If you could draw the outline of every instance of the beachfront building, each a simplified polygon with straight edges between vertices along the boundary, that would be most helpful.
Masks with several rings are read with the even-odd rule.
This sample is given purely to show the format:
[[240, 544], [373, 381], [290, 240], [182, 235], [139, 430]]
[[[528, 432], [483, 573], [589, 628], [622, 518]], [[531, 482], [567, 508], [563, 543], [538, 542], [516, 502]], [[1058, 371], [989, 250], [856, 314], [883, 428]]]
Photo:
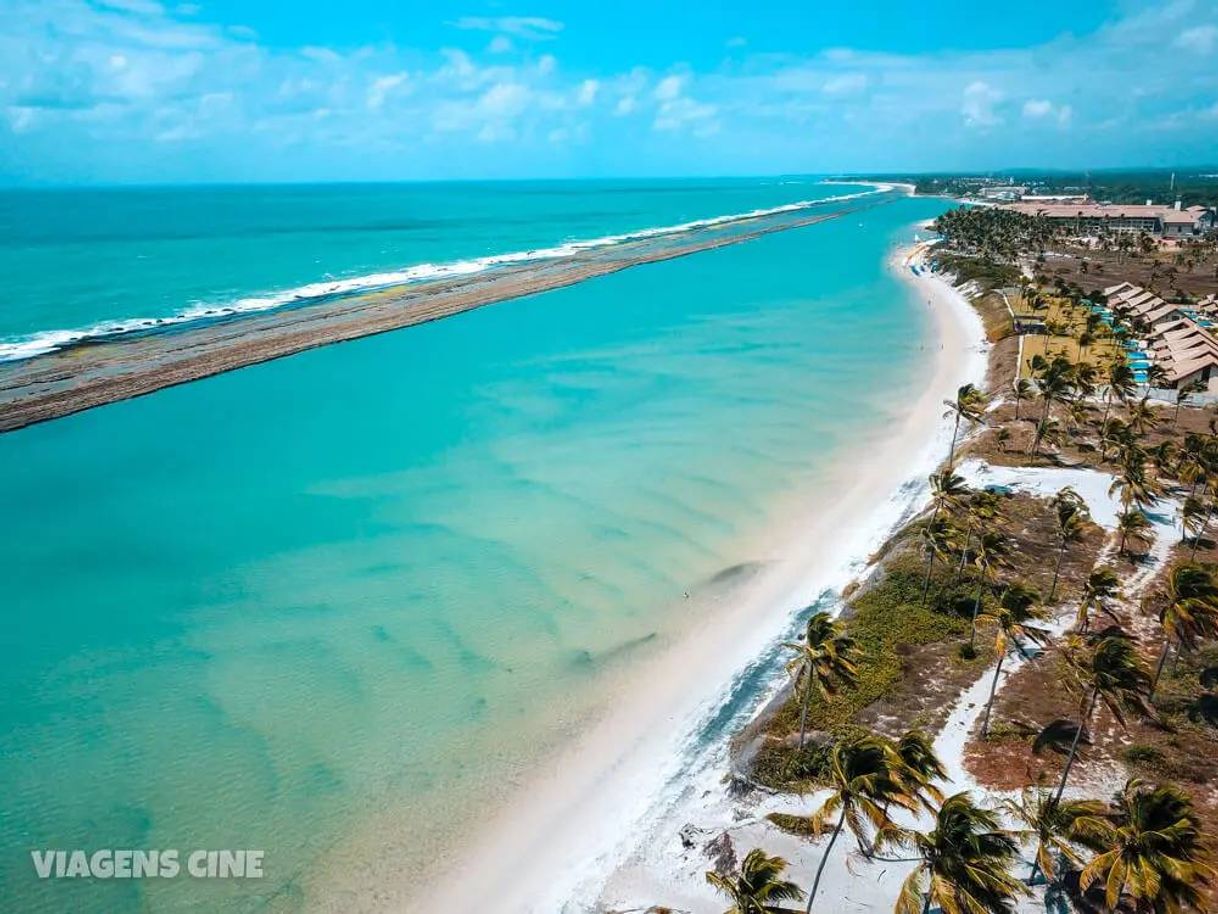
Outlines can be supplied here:
[[1178, 389], [1200, 382], [1211, 392], [1218, 392], [1218, 337], [1214, 334], [1218, 323], [1218, 298], [1212, 295], [1192, 305], [1168, 303], [1154, 293], [1127, 281], [1104, 289], [1109, 312], [1126, 320], [1142, 336], [1139, 344], [1131, 344], [1128, 355], [1136, 375], [1145, 382], [1150, 365], [1156, 365], [1162, 370], [1166, 385]]
[[1022, 201], [1017, 203], [1007, 204], [1004, 208], [1031, 216], [1039, 216], [1077, 236], [1095, 236], [1105, 233], [1145, 233], [1157, 238], [1176, 239], [1201, 235], [1212, 220], [1206, 208], [1198, 206], [1184, 208], [1179, 201], [1173, 206], [1153, 204], [1126, 204]]

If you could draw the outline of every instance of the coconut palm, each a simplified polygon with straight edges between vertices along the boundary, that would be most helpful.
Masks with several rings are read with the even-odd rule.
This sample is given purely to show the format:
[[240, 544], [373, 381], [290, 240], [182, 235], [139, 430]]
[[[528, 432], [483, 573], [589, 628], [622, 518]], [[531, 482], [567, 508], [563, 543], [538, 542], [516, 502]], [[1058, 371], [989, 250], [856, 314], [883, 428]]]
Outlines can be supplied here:
[[1215, 509], [1218, 505], [1218, 491], [1214, 491], [1218, 487], [1212, 482], [1206, 486], [1206, 497], [1204, 503], [1206, 507], [1204, 517], [1198, 525], [1190, 549], [1189, 561], [1193, 561], [1199, 546], [1205, 533], [1208, 529]]
[[1019, 583], [1007, 587], [996, 607], [981, 614], [978, 621], [982, 623], [992, 623], [995, 627], [995, 650], [998, 660], [994, 673], [980, 732], [983, 737], [988, 736], [988, 726], [1000, 673], [1009, 648], [1013, 647], [1020, 652], [1026, 652], [1022, 642], [1044, 643], [1050, 634], [1047, 630], [1032, 623], [1045, 620], [1046, 615], [1039, 603], [1039, 594]]
[[1084, 584], [1081, 598], [1079, 603], [1076, 624], [1077, 631], [1081, 634], [1086, 633], [1089, 627], [1092, 609], [1111, 614], [1111, 602], [1119, 596], [1119, 577], [1110, 567], [1099, 567], [1092, 570]]
[[1053, 499], [1058, 531], [1058, 548], [1048, 602], [1054, 602], [1062, 562], [1068, 547], [1082, 540], [1089, 514], [1085, 503], [1073, 488], [1067, 486], [1058, 491]]
[[974, 532], [979, 528], [983, 528], [999, 516], [1000, 503], [999, 496], [989, 490], [976, 490], [969, 498], [965, 505], [966, 523], [965, 535], [961, 548], [960, 558], [953, 583], [958, 582], [968, 561]]
[[988, 400], [984, 392], [972, 384], [968, 383], [959, 387], [955, 399], [943, 401], [948, 408], [947, 415], [954, 415], [955, 419], [947, 464], [949, 471], [954, 465], [954, 456], [960, 425], [962, 419], [972, 422], [978, 422], [982, 419]]
[[1134, 395], [1136, 391], [1135, 377], [1131, 368], [1124, 358], [1119, 357], [1112, 360], [1107, 370], [1107, 389], [1105, 395], [1105, 406], [1101, 428], [1101, 438], [1106, 433], [1110, 414], [1111, 405], [1114, 399], [1125, 405]]
[[941, 803], [944, 796], [934, 781], [946, 779], [946, 771], [934, 751], [932, 739], [922, 730], [916, 728], [906, 731], [897, 741], [894, 750], [899, 761], [898, 778], [904, 785], [906, 795], [918, 799], [929, 809], [932, 801]]
[[1098, 853], [1081, 871], [1079, 885], [1084, 892], [1094, 885], [1103, 884], [1105, 909], [1116, 911], [1124, 900], [1130, 905], [1121, 909], [1142, 912], [1206, 911], [1205, 890], [1218, 877], [1207, 840], [1189, 795], [1175, 785], [1157, 785], [1131, 778], [1118, 795], [1107, 817], [1088, 817], [1079, 823], [1083, 843]]
[[1043, 403], [1042, 412], [1030, 451], [1034, 455], [1039, 453], [1039, 448], [1046, 431], [1050, 428], [1049, 423], [1051, 406], [1056, 401], [1064, 399], [1074, 387], [1074, 367], [1065, 357], [1060, 355], [1044, 365], [1037, 378], [1037, 384]]
[[784, 914], [789, 911], [797, 914], [798, 908], [783, 907], [779, 902], [790, 901], [802, 901], [805, 893], [794, 883], [781, 878], [788, 865], [785, 859], [775, 856], [768, 856], [762, 849], [753, 849], [745, 858], [738, 873], [726, 876], [714, 871], [708, 871], [705, 875], [706, 881], [731, 900], [733, 906], [724, 914]]
[[1118, 513], [1117, 528], [1120, 534], [1118, 553], [1127, 554], [1127, 544], [1131, 539], [1145, 544], [1150, 540], [1149, 531], [1152, 525], [1150, 521], [1139, 508], [1131, 507]]
[[1101, 815], [1105, 812], [1105, 803], [1093, 800], [1056, 800], [1050, 792], [1039, 786], [1023, 788], [1019, 799], [1007, 799], [1003, 805], [1011, 818], [1025, 826], [1017, 834], [1022, 840], [1036, 840], [1032, 867], [1028, 880], [1028, 884], [1034, 884], [1039, 873], [1043, 873], [1047, 881], [1051, 883], [1057, 880], [1055, 857], [1060, 857], [1075, 865], [1080, 864], [1080, 857], [1073, 845], [1077, 840], [1080, 820]]
[[801, 692], [801, 707], [799, 747], [804, 747], [808, 709], [813, 688], [826, 698], [835, 694], [841, 685], [849, 686], [855, 683], [857, 673], [856, 662], [860, 653], [853, 639], [846, 634], [844, 625], [826, 612], [818, 611], [807, 620], [803, 642], [788, 642], [783, 645], [797, 654], [786, 667], [793, 679], [795, 689]]
[[1181, 507], [1181, 543], [1187, 542], [1191, 535], [1199, 537], [1202, 523], [1207, 513], [1207, 506], [1205, 502], [1193, 496], [1186, 496]]
[[1006, 557], [1010, 551], [1010, 539], [999, 530], [984, 530], [978, 538], [972, 561], [978, 571], [978, 584], [972, 614], [972, 622], [970, 638], [970, 648], [975, 648], [977, 622], [984, 590], [990, 585], [993, 572], [1004, 564]]
[[936, 813], [933, 828], [927, 833], [913, 832], [908, 839], [920, 858], [919, 865], [903, 882], [894, 914], [925, 914], [933, 904], [946, 914], [1006, 914], [1012, 910], [1011, 903], [1027, 890], [1008, 870], [1018, 857], [1018, 845], [1012, 836], [1001, 829], [998, 815], [973, 803], [968, 792], [948, 797]]
[[1102, 702], [1121, 726], [1125, 726], [1124, 707], [1131, 707], [1146, 715], [1145, 698], [1149, 693], [1150, 680], [1129, 637], [1118, 630], [1101, 638], [1091, 647], [1083, 647], [1078, 638], [1073, 638], [1066, 651], [1068, 666], [1084, 693], [1081, 718], [1076, 728], [1055, 797], [1060, 801], [1076, 756], [1082, 732], [1089, 726], [1097, 703]]
[[1207, 382], [1198, 379], [1191, 382], [1178, 389], [1175, 408], [1173, 415], [1173, 423], [1178, 423], [1179, 414], [1182, 406], [1195, 395], [1207, 391]]
[[921, 602], [925, 606], [928, 596], [934, 561], [939, 558], [946, 558], [954, 548], [959, 539], [959, 531], [946, 519], [942, 518], [929, 522], [920, 528], [918, 534], [923, 543], [928, 555], [921, 598]]
[[963, 504], [970, 491], [963, 478], [949, 471], [932, 474], [929, 478], [932, 512], [930, 520], [924, 530], [923, 538], [927, 545], [927, 565], [923, 593], [923, 603], [926, 599], [933, 563], [937, 556], [935, 543], [945, 541], [945, 527], [938, 526], [940, 514], [944, 511], [954, 511]]
[[1134, 433], [1140, 436], [1159, 425], [1159, 418], [1154, 408], [1150, 404], [1149, 395], [1145, 395], [1142, 399], [1135, 402], [1129, 406], [1127, 423]]
[[1171, 647], [1175, 644], [1178, 650], [1194, 647], [1198, 640], [1218, 637], [1218, 585], [1210, 569], [1193, 563], [1184, 563], [1175, 566], [1170, 570], [1164, 594], [1164, 603], [1158, 617], [1165, 635], [1164, 643], [1151, 685], [1152, 694], [1158, 683]]
[[810, 914], [829, 855], [842, 830], [848, 827], [860, 845], [864, 845], [869, 829], [875, 829], [877, 846], [896, 830], [886, 810], [893, 805], [912, 810], [917, 804], [907, 795], [899, 774], [900, 763], [892, 749], [873, 735], [836, 742], [830, 754], [827, 780], [831, 793], [809, 819], [810, 832], [817, 837], [828, 833], [830, 837], [819, 865], [808, 898], [806, 911]]

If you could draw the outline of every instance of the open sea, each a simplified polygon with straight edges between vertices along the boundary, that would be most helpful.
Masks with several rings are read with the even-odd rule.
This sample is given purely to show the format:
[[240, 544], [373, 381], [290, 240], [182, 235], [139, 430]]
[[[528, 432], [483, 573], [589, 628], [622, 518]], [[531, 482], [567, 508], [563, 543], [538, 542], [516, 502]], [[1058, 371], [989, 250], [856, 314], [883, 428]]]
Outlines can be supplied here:
[[[699, 621], [688, 610], [724, 570], [768, 558], [757, 549], [774, 520], [828, 492], [829, 472], [863, 451], [914, 398], [934, 345], [925, 309], [884, 265], [888, 251], [945, 203], [907, 197], [827, 222], [517, 300], [407, 330], [331, 346], [0, 436], [0, 910], [29, 912], [298, 911], [326, 902], [322, 873], [362, 868], [368, 894], [339, 908], [371, 909], [377, 874], [425, 865], [474, 827], [486, 808], [613, 700], [608, 684]], [[800, 180], [725, 180], [362, 185], [0, 192], [0, 354], [32, 351], [75, 336], [224, 309], [256, 310], [338, 282], [348, 289], [531, 251], [863, 190]], [[267, 876], [260, 880], [37, 880], [29, 854], [35, 848], [262, 848]], [[352, 837], [385, 816], [395, 824], [373, 859], [350, 859]]]

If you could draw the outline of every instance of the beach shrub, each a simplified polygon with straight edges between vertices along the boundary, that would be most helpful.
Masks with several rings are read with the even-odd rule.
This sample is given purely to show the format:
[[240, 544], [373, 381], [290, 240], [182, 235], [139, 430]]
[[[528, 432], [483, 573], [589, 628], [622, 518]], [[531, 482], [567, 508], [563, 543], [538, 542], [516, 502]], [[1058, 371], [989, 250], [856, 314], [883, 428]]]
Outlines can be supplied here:
[[1124, 761], [1132, 765], [1154, 766], [1161, 765], [1164, 761], [1164, 755], [1160, 750], [1152, 746], [1141, 744], [1134, 744], [1125, 748], [1121, 755]]
[[[883, 574], [851, 600], [846, 611], [847, 630], [860, 650], [856, 685], [827, 699], [818, 695], [813, 697], [808, 712], [808, 729], [826, 731], [839, 738], [852, 730], [856, 713], [892, 692], [899, 685], [909, 665], [917, 662], [916, 647], [968, 638], [976, 582], [967, 575], [953, 584], [954, 569], [941, 568], [931, 581], [932, 599], [924, 606], [921, 599], [925, 567], [916, 555], [906, 554], [892, 559]], [[765, 784], [783, 783], [781, 755], [795, 752], [783, 747], [773, 747], [757, 756], [756, 765], [766, 765], [768, 777], [755, 776]], [[791, 699], [777, 712], [767, 728], [771, 734], [784, 735], [798, 730], [799, 702]], [[804, 761], [794, 765], [803, 774], [813, 775], [814, 769]], [[978, 643], [980, 655], [990, 651], [989, 638]], [[987, 593], [984, 603], [992, 599]]]

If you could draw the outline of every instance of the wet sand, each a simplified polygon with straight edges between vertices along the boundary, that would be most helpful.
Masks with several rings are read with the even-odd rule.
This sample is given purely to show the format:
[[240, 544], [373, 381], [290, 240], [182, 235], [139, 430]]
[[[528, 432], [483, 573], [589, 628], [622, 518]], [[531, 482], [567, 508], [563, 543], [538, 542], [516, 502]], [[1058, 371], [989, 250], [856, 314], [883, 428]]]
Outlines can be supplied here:
[[0, 433], [315, 348], [440, 319], [491, 304], [563, 287], [639, 265], [673, 259], [824, 221], [883, 201], [869, 201], [828, 211], [802, 211], [751, 217], [655, 238], [643, 239], [520, 267], [508, 267], [471, 277], [423, 282], [291, 307], [255, 316], [242, 315], [199, 325], [189, 325], [79, 345], [21, 361], [0, 363]]

